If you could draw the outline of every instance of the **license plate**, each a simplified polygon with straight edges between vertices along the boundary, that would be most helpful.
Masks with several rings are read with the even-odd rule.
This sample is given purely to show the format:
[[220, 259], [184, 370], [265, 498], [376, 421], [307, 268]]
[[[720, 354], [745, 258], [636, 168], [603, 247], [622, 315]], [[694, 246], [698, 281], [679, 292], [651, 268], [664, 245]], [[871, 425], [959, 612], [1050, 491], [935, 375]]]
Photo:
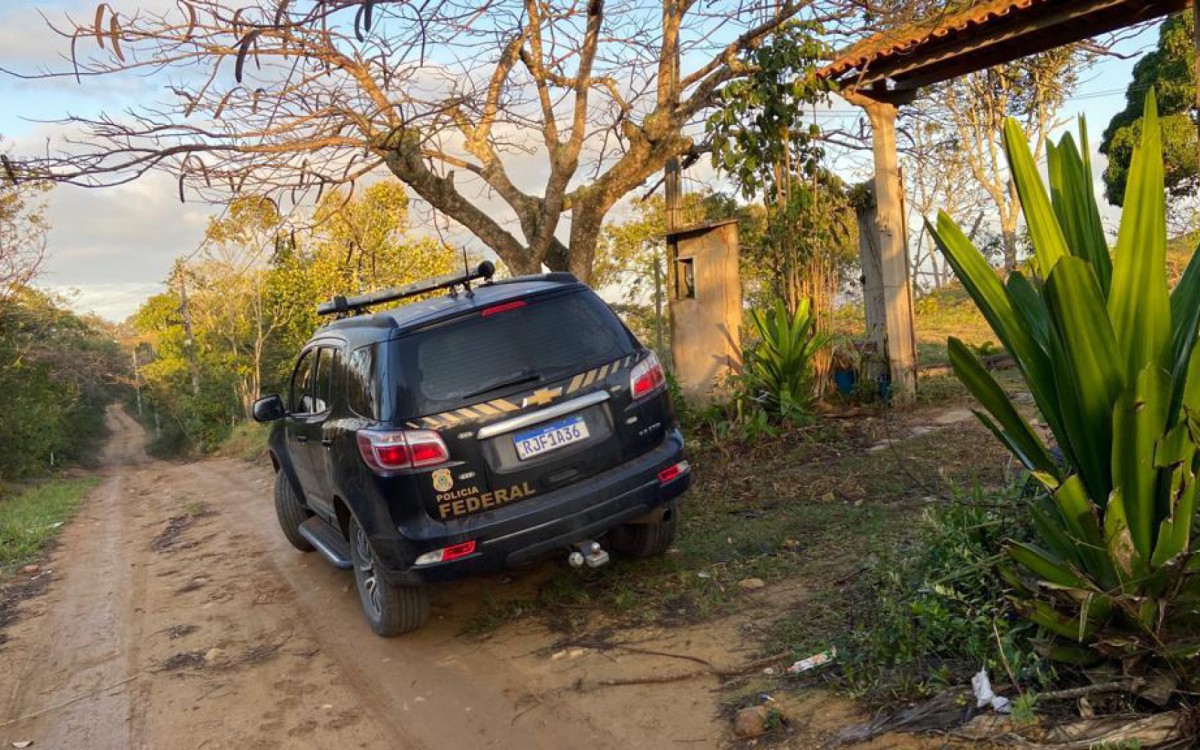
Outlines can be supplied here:
[[545, 424], [537, 428], [516, 434], [513, 439], [519, 460], [532, 458], [587, 439], [589, 434], [584, 418], [578, 415]]

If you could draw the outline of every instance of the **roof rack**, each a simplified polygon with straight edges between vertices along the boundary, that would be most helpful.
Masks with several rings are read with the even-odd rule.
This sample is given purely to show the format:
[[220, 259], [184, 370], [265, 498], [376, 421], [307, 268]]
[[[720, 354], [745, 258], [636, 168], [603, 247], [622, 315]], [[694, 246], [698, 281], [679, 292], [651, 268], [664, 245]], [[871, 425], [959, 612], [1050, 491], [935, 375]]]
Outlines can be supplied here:
[[478, 279], [490, 280], [495, 272], [495, 265], [489, 261], [482, 261], [475, 270], [460, 274], [448, 274], [401, 286], [352, 297], [336, 296], [332, 299], [319, 305], [317, 309], [317, 315], [337, 315], [341, 316], [360, 313], [366, 308], [383, 303], [406, 298], [429, 292], [463, 286], [469, 291], [471, 282]]

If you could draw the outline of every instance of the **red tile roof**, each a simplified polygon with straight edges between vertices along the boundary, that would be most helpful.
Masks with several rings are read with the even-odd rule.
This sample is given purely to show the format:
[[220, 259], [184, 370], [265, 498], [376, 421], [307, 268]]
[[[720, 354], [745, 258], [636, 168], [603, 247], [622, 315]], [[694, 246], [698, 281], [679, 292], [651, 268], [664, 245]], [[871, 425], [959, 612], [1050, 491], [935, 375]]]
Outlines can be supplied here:
[[872, 64], [907, 54], [924, 45], [947, 40], [1015, 13], [1019, 13], [1056, 0], [981, 0], [970, 7], [955, 13], [947, 13], [906, 27], [880, 32], [845, 49], [829, 64], [817, 71], [817, 75], [822, 78], [837, 79], [852, 69], [863, 70]]

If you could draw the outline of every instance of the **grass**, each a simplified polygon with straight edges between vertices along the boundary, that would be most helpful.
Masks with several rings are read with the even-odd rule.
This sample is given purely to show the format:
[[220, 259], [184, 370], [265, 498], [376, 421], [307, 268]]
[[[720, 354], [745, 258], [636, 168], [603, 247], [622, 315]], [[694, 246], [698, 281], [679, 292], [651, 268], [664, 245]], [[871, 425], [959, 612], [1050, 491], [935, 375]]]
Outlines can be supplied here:
[[22, 565], [36, 558], [58, 533], [60, 528], [79, 508], [89, 490], [96, 486], [99, 479], [88, 477], [55, 479], [28, 488], [13, 496], [0, 499], [0, 567]]
[[746, 442], [722, 440], [703, 432], [692, 439], [689, 448], [697, 480], [681, 506], [681, 528], [675, 548], [664, 557], [646, 560], [615, 559], [608, 565], [593, 571], [556, 570], [537, 592], [487, 600], [468, 627], [469, 632], [482, 633], [518, 617], [534, 613], [562, 632], [577, 631], [599, 614], [622, 625], [654, 624], [667, 625], [703, 621], [732, 611], [746, 600], [738, 581], [756, 577], [773, 584], [791, 579], [802, 583], [839, 579], [857, 566], [878, 546], [904, 535], [933, 496], [947, 493], [952, 486], [1002, 482], [1003, 454], [983, 429], [969, 422], [903, 441], [896, 449], [868, 450], [891, 432], [899, 434], [902, 428], [878, 416], [852, 420], [830, 419], [787, 431], [773, 440]]
[[252, 462], [262, 457], [266, 451], [270, 426], [250, 421], [235, 426], [230, 435], [217, 450], [218, 455], [233, 457]]

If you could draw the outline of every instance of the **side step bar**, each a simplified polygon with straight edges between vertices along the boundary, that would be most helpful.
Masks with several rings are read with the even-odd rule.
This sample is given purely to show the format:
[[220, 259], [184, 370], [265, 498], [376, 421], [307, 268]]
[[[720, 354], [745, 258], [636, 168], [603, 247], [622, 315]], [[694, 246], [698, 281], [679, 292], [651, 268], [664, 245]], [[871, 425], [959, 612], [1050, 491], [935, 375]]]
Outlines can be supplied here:
[[300, 535], [314, 546], [318, 552], [335, 567], [342, 570], [348, 570], [353, 568], [349, 545], [338, 530], [327, 522], [317, 516], [313, 516], [301, 524], [298, 529]]

